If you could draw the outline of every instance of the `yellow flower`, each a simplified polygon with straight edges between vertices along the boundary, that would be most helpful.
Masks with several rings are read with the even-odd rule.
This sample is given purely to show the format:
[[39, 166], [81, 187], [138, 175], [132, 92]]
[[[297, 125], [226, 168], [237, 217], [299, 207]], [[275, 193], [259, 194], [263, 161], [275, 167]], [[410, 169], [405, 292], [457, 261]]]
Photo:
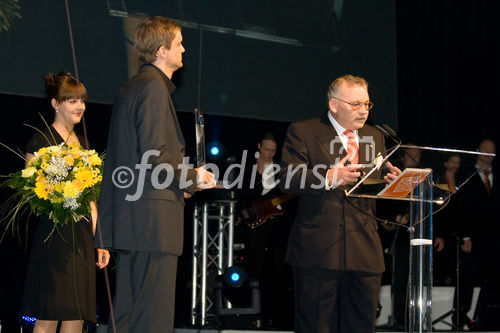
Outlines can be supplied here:
[[72, 182], [73, 186], [81, 193], [85, 188], [85, 183], [82, 181], [77, 179], [73, 179]]
[[76, 142], [71, 143], [68, 147], [73, 150], [79, 150], [80, 146], [78, 142], [74, 141]]
[[46, 182], [46, 178], [42, 171], [40, 170], [37, 171], [38, 177], [37, 175], [36, 182], [39, 183], [44, 183]]
[[29, 162], [28, 160], [27, 166], [30, 167], [34, 165], [38, 160], [38, 158], [37, 157], [33, 157]]
[[53, 156], [59, 155], [58, 154], [61, 150], [62, 149], [61, 146], [52, 146], [48, 147], [49, 150]]
[[37, 182], [35, 187], [34, 191], [37, 196], [42, 199], [47, 199], [50, 192], [49, 188], [44, 184], [40, 182]]
[[63, 194], [64, 198], [75, 197], [79, 194], [79, 192], [76, 187], [71, 183], [73, 182], [66, 181], [64, 186], [64, 190]]
[[64, 159], [69, 166], [73, 166], [74, 162], [74, 160], [72, 156], [68, 155], [67, 154], [64, 158]]
[[49, 153], [47, 153], [40, 156], [40, 157], [42, 161], [42, 162], [46, 162], [50, 161], [51, 157], [51, 154]]
[[37, 153], [39, 155], [44, 155], [48, 150], [48, 148], [46, 147], [42, 147], [44, 148], [39, 149]]
[[29, 167], [22, 170], [22, 177], [27, 178], [31, 177], [31, 176], [37, 172], [37, 169], [34, 167]]
[[92, 154], [94, 155], [89, 156], [89, 161], [91, 165], [101, 165], [102, 163], [102, 161], [97, 154]]
[[80, 159], [82, 154], [82, 152], [77, 143], [74, 143], [69, 146], [68, 153], [70, 156], [71, 154], [74, 159]]
[[45, 162], [42, 162], [41, 167], [42, 170], [46, 170], [49, 166], [49, 163]]
[[65, 191], [64, 190], [65, 183], [58, 183], [53, 186], [53, 191], [57, 193], [61, 194]]
[[89, 182], [91, 182], [92, 178], [92, 172], [89, 170], [84, 169], [82, 170], [78, 170], [75, 174], [75, 179], [81, 180], [82, 181], [86, 183]]

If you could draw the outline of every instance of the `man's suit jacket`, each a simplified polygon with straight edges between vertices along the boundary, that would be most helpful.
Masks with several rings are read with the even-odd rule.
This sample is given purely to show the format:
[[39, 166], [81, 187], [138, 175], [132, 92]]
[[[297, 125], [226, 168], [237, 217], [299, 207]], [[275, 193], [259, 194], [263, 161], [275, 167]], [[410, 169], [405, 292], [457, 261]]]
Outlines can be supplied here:
[[[473, 176], [466, 184], [462, 186], [460, 190], [457, 194], [459, 204], [457, 205], [459, 213], [460, 232], [461, 237], [471, 237], [474, 248], [476, 237], [480, 237], [493, 235], [497, 236], [500, 231], [499, 214], [500, 214], [499, 199], [499, 189], [497, 185], [500, 180], [500, 175], [493, 167], [493, 182], [491, 185], [491, 193], [488, 193], [483, 181], [478, 173]], [[471, 174], [476, 170], [473, 170], [468, 173]]]
[[[115, 101], [110, 125], [101, 194], [99, 205], [99, 218], [105, 248], [139, 251], [160, 251], [180, 255], [182, 250], [183, 234], [183, 211], [184, 205], [183, 192], [193, 193], [196, 185], [196, 172], [192, 169], [187, 170], [185, 178], [193, 184], [187, 188], [178, 188], [182, 172], [177, 166], [183, 162], [185, 147], [185, 143], [170, 95], [176, 87], [160, 69], [152, 65], [144, 65], [139, 72], [122, 86]], [[155, 189], [151, 182], [152, 170], [161, 163], [168, 163], [173, 167], [174, 177], [170, 186], [164, 189]], [[125, 188], [119, 188], [114, 183], [118, 175], [113, 172], [121, 167], [125, 167], [133, 171], [134, 181], [132, 186]], [[152, 156], [147, 160], [152, 166], [147, 170], [145, 180], [141, 181], [140, 173], [136, 166], [141, 163], [142, 155], [151, 150], [159, 151], [159, 156]], [[134, 196], [141, 182], [144, 183], [142, 194], [134, 201], [125, 200], [127, 194]], [[165, 180], [165, 172], [159, 176], [159, 183]], [[96, 246], [101, 247], [99, 237], [96, 236]]]
[[[280, 181], [282, 191], [300, 195], [297, 215], [290, 234], [286, 260], [294, 266], [303, 267], [322, 268], [345, 271], [359, 271], [373, 273], [380, 273], [384, 271], [383, 255], [375, 218], [375, 204], [372, 199], [346, 198], [343, 185], [329, 191], [323, 186], [317, 189], [312, 189], [310, 184], [320, 184], [320, 178], [324, 180], [327, 170], [347, 154], [342, 147], [336, 132], [326, 114], [322, 119], [317, 118], [296, 123], [290, 125], [283, 148]], [[380, 153], [385, 154], [384, 137], [372, 127], [366, 125], [358, 131], [360, 139], [359, 152], [359, 163], [369, 163], [374, 156], [366, 157], [367, 150], [374, 149], [376, 154]], [[298, 171], [292, 178], [288, 187], [286, 183], [288, 165], [294, 166], [306, 165], [305, 188], [300, 188], [301, 175]], [[325, 169], [312, 170], [317, 165], [325, 165]], [[379, 171], [375, 176], [380, 177]]]

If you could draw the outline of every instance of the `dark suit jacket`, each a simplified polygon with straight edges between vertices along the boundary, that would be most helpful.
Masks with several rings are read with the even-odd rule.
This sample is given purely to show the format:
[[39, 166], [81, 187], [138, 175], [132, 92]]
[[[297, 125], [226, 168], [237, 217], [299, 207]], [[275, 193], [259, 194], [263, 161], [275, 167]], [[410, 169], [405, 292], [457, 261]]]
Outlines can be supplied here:
[[[122, 86], [115, 101], [110, 125], [99, 209], [100, 224], [105, 248], [139, 251], [160, 251], [178, 255], [182, 252], [183, 232], [183, 209], [184, 205], [183, 192], [193, 193], [196, 185], [196, 172], [192, 169], [187, 170], [185, 179], [194, 183], [187, 188], [180, 188], [181, 171], [177, 166], [183, 162], [185, 147], [185, 143], [170, 95], [175, 87], [168, 77], [156, 67], [152, 65], [144, 65], [139, 72]], [[155, 189], [151, 181], [152, 169], [163, 162], [173, 166], [174, 176], [170, 186], [164, 189]], [[115, 187], [113, 173], [118, 167], [126, 167], [133, 171], [134, 177], [133, 185], [127, 188]], [[151, 166], [142, 182], [136, 165], [141, 163], [143, 154], [150, 150], [157, 150], [160, 156], [151, 156], [148, 160]], [[125, 200], [127, 194], [135, 195], [139, 183], [144, 183], [143, 192], [136, 201]], [[165, 172], [159, 176], [160, 184], [165, 178]], [[96, 246], [100, 247], [99, 237], [96, 235]]]
[[[499, 203], [498, 186], [496, 186], [500, 180], [500, 175], [493, 167], [493, 184], [491, 184], [492, 190], [489, 195], [479, 173], [475, 174], [460, 190], [457, 194], [459, 204], [457, 205], [459, 214], [460, 234], [461, 237], [471, 237], [474, 248], [476, 238], [493, 235], [497, 237], [500, 230], [499, 216], [500, 212]], [[474, 168], [469, 174], [475, 171]]]
[[[384, 272], [384, 263], [381, 245], [377, 230], [377, 223], [373, 217], [375, 213], [374, 200], [354, 198], [346, 198], [344, 191], [345, 187], [340, 186], [332, 190], [325, 190], [324, 186], [318, 189], [312, 189], [311, 185], [320, 183], [320, 178], [324, 179], [328, 169], [345, 156], [345, 152], [337, 147], [342, 146], [333, 126], [326, 115], [320, 119], [316, 118], [292, 124], [288, 130], [282, 153], [282, 171], [279, 183], [282, 191], [300, 195], [297, 215], [290, 234], [286, 260], [294, 266], [375, 273]], [[373, 156], [368, 160], [365, 152], [373, 147], [376, 153], [385, 153], [384, 137], [372, 127], [365, 125], [358, 133], [360, 137], [359, 163], [367, 163]], [[307, 166], [305, 188], [300, 188], [301, 174], [297, 173], [292, 177], [288, 189], [286, 185], [286, 169], [289, 165], [295, 166], [302, 165]], [[325, 165], [324, 169], [318, 169], [315, 175], [313, 168], [317, 165]], [[333, 154], [330, 154], [330, 148], [333, 141]], [[375, 176], [380, 178], [380, 172]]]

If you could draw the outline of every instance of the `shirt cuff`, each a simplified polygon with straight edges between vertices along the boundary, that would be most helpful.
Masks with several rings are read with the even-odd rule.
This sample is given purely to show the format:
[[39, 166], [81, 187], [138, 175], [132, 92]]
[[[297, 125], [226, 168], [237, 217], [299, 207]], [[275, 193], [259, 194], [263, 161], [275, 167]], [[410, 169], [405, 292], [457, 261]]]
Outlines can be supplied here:
[[333, 186], [332, 184], [329, 184], [328, 176], [331, 169], [329, 169], [326, 174], [325, 177], [325, 190], [331, 190]]

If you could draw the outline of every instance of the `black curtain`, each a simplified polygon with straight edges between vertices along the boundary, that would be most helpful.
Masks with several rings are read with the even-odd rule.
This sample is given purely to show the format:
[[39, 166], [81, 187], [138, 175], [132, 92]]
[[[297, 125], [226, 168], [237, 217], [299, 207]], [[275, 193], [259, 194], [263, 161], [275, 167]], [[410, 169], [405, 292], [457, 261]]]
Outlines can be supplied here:
[[474, 148], [483, 137], [490, 137], [497, 141], [499, 137], [497, 128], [499, 119], [498, 94], [498, 69], [499, 53], [498, 49], [500, 25], [499, 14], [499, 1], [480, 1], [457, 2], [452, 0], [442, 1], [427, 0], [413, 1], [398, 0], [396, 5], [397, 25], [398, 91], [399, 129], [404, 140], [428, 145], [464, 148]]

